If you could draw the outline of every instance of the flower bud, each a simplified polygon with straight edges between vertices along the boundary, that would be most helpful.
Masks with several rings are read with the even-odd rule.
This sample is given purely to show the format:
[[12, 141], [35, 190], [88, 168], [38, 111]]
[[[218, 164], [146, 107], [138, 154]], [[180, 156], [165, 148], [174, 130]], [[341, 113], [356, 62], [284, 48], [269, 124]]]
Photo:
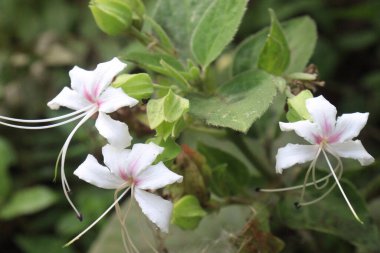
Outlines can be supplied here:
[[132, 23], [132, 12], [126, 0], [92, 0], [90, 3], [90, 8], [98, 26], [101, 30], [109, 35], [117, 35], [122, 33], [126, 31], [131, 27]]

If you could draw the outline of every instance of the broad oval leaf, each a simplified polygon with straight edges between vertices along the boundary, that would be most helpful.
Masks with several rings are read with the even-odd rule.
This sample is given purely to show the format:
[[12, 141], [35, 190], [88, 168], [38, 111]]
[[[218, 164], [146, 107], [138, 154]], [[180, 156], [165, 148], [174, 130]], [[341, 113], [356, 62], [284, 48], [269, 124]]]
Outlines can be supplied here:
[[218, 57], [222, 51], [231, 41], [236, 33], [246, 9], [247, 0], [216, 0], [213, 5], [210, 6], [195, 29], [191, 39], [191, 50], [194, 57], [203, 67], [207, 67], [210, 63]]
[[208, 124], [223, 127], [228, 127], [241, 132], [247, 132], [250, 127], [257, 119], [261, 117], [271, 104], [276, 93], [276, 83], [280, 82], [282, 78], [273, 76], [263, 71], [257, 70], [251, 70], [237, 76], [220, 88], [215, 95], [208, 97], [193, 95], [189, 96], [190, 104], [190, 114], [198, 118], [203, 120]]

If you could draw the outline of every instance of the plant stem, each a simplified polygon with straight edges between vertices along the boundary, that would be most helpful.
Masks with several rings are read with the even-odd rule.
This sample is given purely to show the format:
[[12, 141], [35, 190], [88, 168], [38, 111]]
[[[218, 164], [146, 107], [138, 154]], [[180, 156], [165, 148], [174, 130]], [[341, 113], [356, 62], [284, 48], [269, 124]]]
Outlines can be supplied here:
[[[130, 30], [130, 34], [137, 39], [140, 43], [153, 49], [160, 53], [166, 54], [173, 55], [173, 52], [165, 48], [164, 48], [160, 45], [158, 40], [154, 39], [152, 41], [153, 36], [152, 36], [140, 31], [134, 27], [133, 26]], [[154, 43], [153, 47], [152, 44], [152, 43]]]

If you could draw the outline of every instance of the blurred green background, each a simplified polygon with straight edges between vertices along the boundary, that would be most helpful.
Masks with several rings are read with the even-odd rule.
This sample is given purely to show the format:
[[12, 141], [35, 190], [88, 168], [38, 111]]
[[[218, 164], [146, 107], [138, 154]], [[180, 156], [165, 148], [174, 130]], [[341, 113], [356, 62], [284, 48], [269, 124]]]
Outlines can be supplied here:
[[[107, 221], [103, 221], [77, 243], [69, 248], [62, 248], [63, 244], [98, 216], [112, 201], [113, 192], [101, 190], [79, 181], [71, 173], [89, 153], [98, 153], [101, 142], [91, 121], [79, 130], [70, 146], [67, 161], [67, 175], [73, 189], [73, 198], [85, 216], [84, 222], [79, 222], [64, 198], [59, 180], [53, 182], [55, 161], [61, 146], [73, 125], [40, 131], [28, 131], [0, 127], [0, 251], [10, 253], [21, 252], [30, 253], [53, 252], [86, 252], [96, 239], [97, 234]], [[63, 0], [0, 0], [0, 114], [21, 118], [43, 118], [62, 114], [48, 110], [46, 103], [58, 93], [69, 81], [68, 72], [75, 64], [88, 69], [125, 51], [131, 39], [127, 37], [108, 37], [97, 28], [89, 10], [87, 1]], [[379, 158], [380, 132], [380, 20], [378, 12], [380, 5], [379, 0], [288, 0], [251, 0], [245, 17], [234, 42], [235, 45], [269, 23], [267, 8], [273, 8], [281, 21], [297, 16], [306, 14], [315, 19], [318, 26], [319, 37], [316, 51], [311, 62], [318, 66], [321, 79], [326, 81], [326, 86], [317, 91], [337, 106], [339, 113], [352, 112], [370, 112], [370, 119], [360, 137], [366, 148], [375, 158]], [[346, 171], [345, 177], [356, 177], [353, 181], [361, 190], [366, 199], [375, 220], [380, 225], [380, 176], [377, 163], [361, 170], [360, 176], [354, 171]], [[309, 244], [319, 245], [307, 251], [312, 252], [323, 249], [329, 252], [339, 246], [342, 252], [350, 252], [354, 248], [336, 238], [320, 234], [317, 242], [305, 242], [300, 247], [297, 232], [280, 230], [275, 234], [286, 242], [286, 252], [306, 252], [301, 249]], [[148, 4], [153, 7], [155, 1], [151, 0]], [[178, 8], [182, 8], [179, 0]]]

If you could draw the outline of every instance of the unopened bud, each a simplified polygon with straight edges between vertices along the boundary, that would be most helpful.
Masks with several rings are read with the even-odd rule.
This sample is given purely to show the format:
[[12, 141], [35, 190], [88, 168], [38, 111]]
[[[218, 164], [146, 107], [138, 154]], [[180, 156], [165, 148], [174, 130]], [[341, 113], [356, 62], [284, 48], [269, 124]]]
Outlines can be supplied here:
[[96, 22], [98, 26], [101, 30], [109, 35], [117, 35], [127, 31], [131, 27], [132, 23], [132, 12], [126, 0], [92, 0], [89, 6], [91, 10]]

